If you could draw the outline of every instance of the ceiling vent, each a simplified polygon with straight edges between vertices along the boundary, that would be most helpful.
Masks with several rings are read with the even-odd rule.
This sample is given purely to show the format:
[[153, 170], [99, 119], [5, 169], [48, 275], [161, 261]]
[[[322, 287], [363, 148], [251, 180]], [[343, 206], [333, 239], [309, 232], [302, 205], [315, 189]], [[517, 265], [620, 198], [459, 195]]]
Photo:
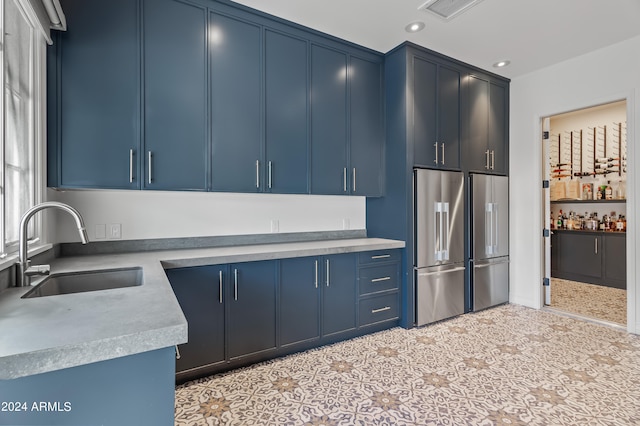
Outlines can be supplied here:
[[423, 10], [434, 14], [442, 19], [449, 20], [469, 9], [473, 6], [481, 2], [483, 0], [430, 0], [418, 7], [419, 10]]

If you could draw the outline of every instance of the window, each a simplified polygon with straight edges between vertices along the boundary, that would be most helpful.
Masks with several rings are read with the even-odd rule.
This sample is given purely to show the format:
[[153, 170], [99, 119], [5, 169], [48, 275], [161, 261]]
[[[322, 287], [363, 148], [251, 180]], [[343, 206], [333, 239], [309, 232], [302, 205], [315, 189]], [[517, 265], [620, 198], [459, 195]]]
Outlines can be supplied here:
[[[0, 73], [4, 88], [0, 105], [1, 113], [1, 122], [0, 159], [3, 166], [0, 175], [0, 254], [4, 256], [17, 250], [19, 220], [22, 214], [36, 202], [38, 174], [36, 166], [37, 143], [39, 138], [38, 126], [43, 116], [37, 112], [38, 102], [39, 80], [45, 62], [38, 60], [38, 53], [43, 51], [43, 41], [36, 34], [35, 27], [18, 0], [0, 0], [2, 16], [0, 38], [2, 49]], [[30, 223], [29, 238], [36, 238], [35, 226]]]

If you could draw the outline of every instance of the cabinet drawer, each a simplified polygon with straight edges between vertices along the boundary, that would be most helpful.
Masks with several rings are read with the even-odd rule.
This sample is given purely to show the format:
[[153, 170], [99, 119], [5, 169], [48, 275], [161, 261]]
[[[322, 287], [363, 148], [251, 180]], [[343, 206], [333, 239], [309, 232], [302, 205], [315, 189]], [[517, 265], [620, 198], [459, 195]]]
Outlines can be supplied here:
[[359, 314], [359, 326], [395, 319], [399, 317], [399, 307], [398, 292], [364, 299], [360, 299]]
[[383, 291], [398, 288], [398, 273], [399, 263], [394, 263], [392, 264], [388, 264], [364, 268], [360, 268], [359, 273], [359, 291], [361, 295]]
[[400, 250], [396, 249], [392, 249], [390, 250], [381, 250], [375, 251], [363, 252], [359, 254], [359, 263], [360, 265], [380, 263], [383, 262], [399, 261], [401, 257]]

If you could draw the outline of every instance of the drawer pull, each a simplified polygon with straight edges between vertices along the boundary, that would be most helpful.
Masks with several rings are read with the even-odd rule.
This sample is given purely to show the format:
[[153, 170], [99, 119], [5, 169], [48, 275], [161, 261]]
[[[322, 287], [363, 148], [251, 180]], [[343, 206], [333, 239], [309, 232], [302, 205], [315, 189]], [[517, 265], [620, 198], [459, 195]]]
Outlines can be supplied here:
[[386, 311], [391, 310], [391, 307], [389, 306], [387, 306], [382, 308], [376, 309], [372, 309], [371, 312], [372, 314], [377, 313], [378, 313]]
[[372, 260], [377, 259], [382, 259], [391, 257], [391, 255], [390, 254], [387, 254], [383, 255], [379, 255], [371, 256], [371, 258]]
[[391, 277], [389, 276], [385, 277], [377, 278], [371, 280], [372, 283], [380, 282], [385, 281], [391, 280]]

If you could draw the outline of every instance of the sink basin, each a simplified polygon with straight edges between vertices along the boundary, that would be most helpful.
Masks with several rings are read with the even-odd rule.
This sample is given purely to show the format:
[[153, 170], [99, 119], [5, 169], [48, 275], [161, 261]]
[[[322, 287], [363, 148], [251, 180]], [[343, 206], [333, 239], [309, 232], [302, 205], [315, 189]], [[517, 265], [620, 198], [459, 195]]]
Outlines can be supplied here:
[[142, 277], [143, 275], [141, 267], [105, 270], [87, 271], [68, 273], [53, 274], [46, 278], [31, 290], [25, 294], [22, 298], [29, 298], [49, 296], [92, 291], [115, 289], [142, 285]]

